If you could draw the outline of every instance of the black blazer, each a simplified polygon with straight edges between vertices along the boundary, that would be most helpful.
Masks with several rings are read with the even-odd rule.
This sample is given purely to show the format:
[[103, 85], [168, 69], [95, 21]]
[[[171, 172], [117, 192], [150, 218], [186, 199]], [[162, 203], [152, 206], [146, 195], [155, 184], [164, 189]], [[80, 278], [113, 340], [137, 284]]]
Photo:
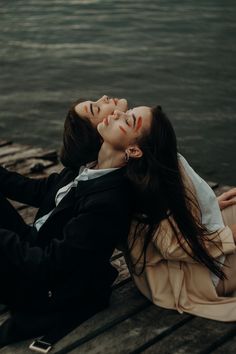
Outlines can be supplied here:
[[[110, 265], [109, 260], [117, 243], [126, 239], [129, 231], [131, 216], [131, 195], [129, 182], [125, 176], [125, 169], [121, 168], [104, 176], [88, 181], [82, 181], [65, 196], [38, 232], [32, 227], [27, 235], [22, 236], [8, 230], [0, 229], [0, 280], [5, 279], [4, 290], [0, 292], [0, 302], [8, 303], [12, 307], [22, 307], [44, 309], [81, 308], [81, 304], [102, 303], [106, 302], [110, 293], [110, 287], [118, 272]], [[45, 179], [30, 179], [0, 167], [0, 192], [7, 197], [39, 208], [36, 219], [46, 214], [55, 207], [55, 196], [58, 190], [73, 180], [77, 175], [69, 169], [65, 169], [59, 174], [54, 173]]]

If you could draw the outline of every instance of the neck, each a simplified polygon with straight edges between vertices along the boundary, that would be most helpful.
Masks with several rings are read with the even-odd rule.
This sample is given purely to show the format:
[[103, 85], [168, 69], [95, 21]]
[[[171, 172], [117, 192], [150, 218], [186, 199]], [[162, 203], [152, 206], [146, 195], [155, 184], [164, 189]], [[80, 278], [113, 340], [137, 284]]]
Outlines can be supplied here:
[[114, 150], [110, 145], [103, 142], [98, 155], [98, 159], [97, 164], [95, 167], [97, 169], [116, 168], [117, 168], [121, 167], [125, 165], [124, 156], [124, 152], [120, 151]]

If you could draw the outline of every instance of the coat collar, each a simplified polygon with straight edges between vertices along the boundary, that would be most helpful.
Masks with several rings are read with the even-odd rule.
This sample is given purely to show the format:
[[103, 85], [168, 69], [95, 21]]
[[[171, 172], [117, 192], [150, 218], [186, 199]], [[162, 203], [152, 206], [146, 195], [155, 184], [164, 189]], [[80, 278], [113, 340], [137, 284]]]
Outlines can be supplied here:
[[85, 181], [79, 181], [75, 191], [75, 196], [78, 197], [82, 195], [92, 194], [101, 191], [113, 188], [120, 184], [122, 184], [124, 181], [126, 169], [127, 168], [123, 167], [108, 173], [100, 177]]
[[93, 179], [85, 181], [79, 181], [77, 187], [72, 187], [70, 191], [66, 195], [54, 210], [49, 219], [57, 214], [63, 210], [67, 209], [74, 205], [75, 199], [79, 199], [82, 196], [89, 195], [111, 189], [123, 184], [126, 180], [125, 175], [126, 168], [125, 167], [118, 169], [107, 174], [103, 176]]

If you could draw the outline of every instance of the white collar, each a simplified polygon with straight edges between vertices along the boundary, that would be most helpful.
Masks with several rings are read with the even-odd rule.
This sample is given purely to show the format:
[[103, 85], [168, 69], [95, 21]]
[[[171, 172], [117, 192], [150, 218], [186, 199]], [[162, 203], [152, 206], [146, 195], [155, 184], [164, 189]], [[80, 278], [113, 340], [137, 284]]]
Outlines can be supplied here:
[[92, 167], [96, 166], [97, 161], [93, 161], [89, 163], [87, 163], [84, 167], [84, 165], [80, 167], [79, 173], [77, 177], [76, 176], [75, 181], [83, 180], [87, 180], [97, 178], [102, 176], [110, 172], [117, 170], [119, 168], [115, 168], [97, 169], [93, 169]]

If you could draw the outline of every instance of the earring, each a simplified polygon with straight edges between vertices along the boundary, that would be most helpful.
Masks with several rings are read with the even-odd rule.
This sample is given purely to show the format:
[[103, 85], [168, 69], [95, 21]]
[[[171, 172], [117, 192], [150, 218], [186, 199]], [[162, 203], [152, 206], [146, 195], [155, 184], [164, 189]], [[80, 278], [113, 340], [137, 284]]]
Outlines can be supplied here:
[[125, 152], [125, 162], [128, 162], [129, 160], [129, 156], [127, 152]]

